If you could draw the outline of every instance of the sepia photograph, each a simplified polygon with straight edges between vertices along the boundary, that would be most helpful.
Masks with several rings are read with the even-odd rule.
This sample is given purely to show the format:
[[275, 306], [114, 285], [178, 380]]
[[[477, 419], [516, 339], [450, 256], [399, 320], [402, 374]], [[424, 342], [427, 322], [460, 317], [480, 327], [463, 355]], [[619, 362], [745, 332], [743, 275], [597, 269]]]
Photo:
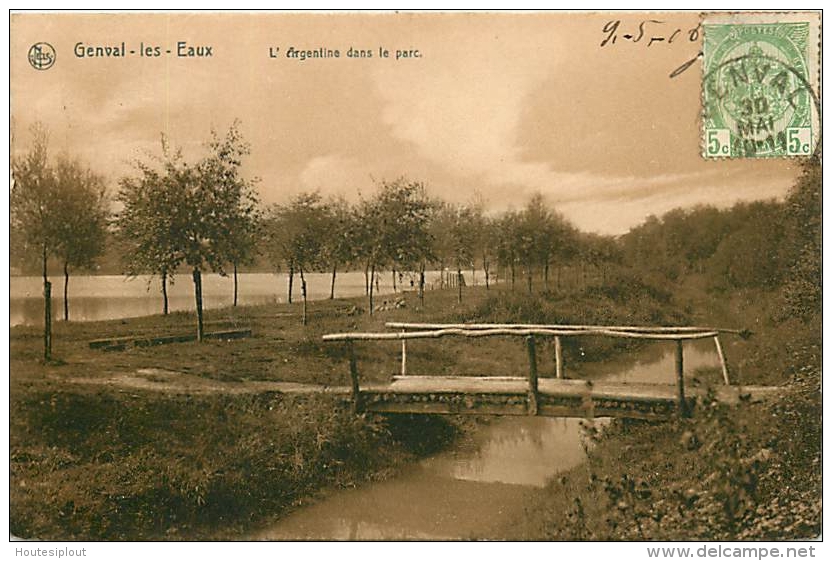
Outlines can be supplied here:
[[815, 557], [822, 534], [822, 159], [821, 11], [11, 11], [9, 15], [9, 536], [14, 556], [87, 557], [102, 542], [455, 542], [638, 543], [637, 558]]

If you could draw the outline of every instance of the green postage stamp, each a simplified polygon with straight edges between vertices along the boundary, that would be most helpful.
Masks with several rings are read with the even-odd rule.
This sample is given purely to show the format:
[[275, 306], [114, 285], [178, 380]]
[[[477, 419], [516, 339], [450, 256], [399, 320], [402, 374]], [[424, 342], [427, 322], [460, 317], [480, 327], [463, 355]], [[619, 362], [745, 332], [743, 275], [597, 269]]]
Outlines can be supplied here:
[[767, 158], [812, 156], [819, 150], [821, 135], [819, 85], [819, 15], [815, 13], [793, 13], [745, 13], [705, 15], [703, 19], [703, 77], [702, 84], [703, 126], [702, 151], [705, 158]]

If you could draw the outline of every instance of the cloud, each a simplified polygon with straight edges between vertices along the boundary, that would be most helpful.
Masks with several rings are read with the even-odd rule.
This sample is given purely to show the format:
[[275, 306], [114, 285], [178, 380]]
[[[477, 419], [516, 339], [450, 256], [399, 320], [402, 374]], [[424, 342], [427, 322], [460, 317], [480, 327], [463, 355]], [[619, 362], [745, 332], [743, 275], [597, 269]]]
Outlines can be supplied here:
[[557, 205], [559, 210], [583, 230], [615, 235], [624, 233], [632, 227], [640, 223], [650, 214], [658, 216], [676, 208], [688, 208], [700, 205], [712, 205], [723, 209], [739, 202], [783, 197], [791, 183], [780, 177], [756, 178], [746, 182], [744, 178], [728, 180], [719, 173], [706, 174], [689, 174], [683, 177], [666, 178], [666, 183], [657, 182], [643, 188], [621, 186], [618, 196], [580, 198]]
[[[387, 66], [377, 71], [374, 76], [378, 93], [384, 104], [382, 114], [394, 137], [409, 143], [420, 155], [459, 181], [479, 184], [493, 203], [504, 205], [513, 200], [523, 200], [531, 193], [540, 192], [555, 203], [576, 202], [589, 199], [626, 197], [629, 190], [669, 184], [681, 178], [674, 176], [647, 178], [605, 176], [589, 170], [585, 172], [559, 172], [551, 161], [531, 161], [524, 159], [529, 139], [521, 137], [522, 118], [535, 93], [556, 74], [567, 45], [560, 45], [548, 30], [540, 30], [541, 37], [525, 36], [523, 42], [500, 40], [500, 31], [489, 28], [468, 29], [464, 48], [443, 50], [428, 54], [418, 65], [405, 71], [399, 66]], [[530, 45], [548, 45], [546, 49], [528, 47]], [[552, 111], [569, 110], [563, 104]]]
[[[376, 70], [374, 78], [379, 97], [383, 100], [382, 116], [394, 137], [409, 144], [417, 154], [448, 175], [447, 183], [461, 188], [448, 193], [450, 199], [467, 200], [473, 190], [480, 190], [492, 206], [502, 208], [522, 206], [530, 194], [538, 192], [583, 229], [607, 233], [622, 233], [651, 214], [660, 214], [676, 207], [710, 203], [725, 207], [737, 201], [784, 195], [792, 181], [792, 171], [772, 162], [701, 162], [695, 143], [698, 128], [687, 126], [684, 146], [664, 146], [665, 154], [644, 154], [641, 160], [631, 157], [613, 167], [603, 151], [593, 150], [591, 164], [580, 171], [558, 169], [557, 154], [528, 150], [541, 138], [566, 132], [530, 128], [527, 120], [529, 106], [566, 119], [571, 111], [580, 111], [569, 96], [555, 102], [549, 90], [567, 64], [574, 68], [576, 61], [563, 58], [568, 45], [561, 45], [551, 34], [537, 37], [533, 28], [519, 42], [500, 41], [500, 30], [466, 29], [465, 48], [437, 51], [411, 69], [389, 66]], [[594, 136], [613, 136], [618, 143], [634, 142], [623, 129], [585, 115], [588, 125], [573, 132], [579, 142], [592, 145]], [[655, 174], [656, 166], [644, 166], [644, 159], [666, 158], [666, 172]], [[644, 169], [644, 176], [635, 175], [631, 170]], [[460, 199], [456, 194], [464, 188], [468, 194]], [[551, 48], [528, 48], [532, 45], [547, 45]], [[690, 157], [676, 152], [690, 149]], [[677, 159], [687, 163], [678, 167]], [[540, 103], [551, 103], [548, 109]]]
[[[515, 144], [520, 115], [527, 95], [554, 71], [558, 49], [551, 36], [538, 39], [552, 45], [551, 50], [529, 49], [516, 42], [501, 39], [500, 28], [471, 26], [466, 31], [464, 48], [439, 49], [425, 53], [425, 57], [403, 71], [402, 62], [378, 68], [374, 76], [377, 89], [384, 104], [382, 113], [394, 136], [411, 144], [421, 156], [457, 175], [477, 177], [494, 184], [539, 182], [551, 173], [544, 164], [529, 164], [518, 161], [519, 147]], [[533, 39], [522, 44], [535, 43]]]
[[370, 185], [374, 176], [373, 171], [356, 158], [335, 154], [315, 157], [308, 161], [305, 167], [300, 173], [300, 187], [297, 191], [317, 191], [324, 196], [335, 196], [347, 193], [355, 194]]

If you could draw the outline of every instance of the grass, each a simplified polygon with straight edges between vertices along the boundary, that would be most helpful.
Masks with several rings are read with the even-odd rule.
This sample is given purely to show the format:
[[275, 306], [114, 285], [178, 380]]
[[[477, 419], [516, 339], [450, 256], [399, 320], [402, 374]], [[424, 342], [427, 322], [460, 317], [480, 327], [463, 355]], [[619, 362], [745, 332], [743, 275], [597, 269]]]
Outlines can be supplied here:
[[524, 520], [504, 529], [509, 539], [584, 540], [771, 540], [815, 539], [821, 533], [821, 447], [819, 377], [813, 376], [792, 383], [787, 394], [775, 403], [748, 404], [740, 408], [715, 405], [698, 412], [695, 418], [656, 425], [631, 421], [617, 422], [601, 436], [587, 425], [587, 436], [598, 441], [587, 462], [552, 482]]
[[[570, 473], [563, 487], [553, 486], [526, 522], [498, 537], [605, 539], [665, 536], [648, 519], [673, 520], [681, 535], [715, 537], [727, 527], [721, 517], [704, 529], [683, 527], [672, 512], [705, 492], [716, 498], [720, 485], [739, 490], [744, 484], [740, 474], [708, 479], [723, 457], [763, 465], [743, 512], [777, 512], [775, 472], [797, 495], [784, 495], [789, 508], [801, 496], [806, 506], [790, 530], [772, 513], [778, 531], [794, 536], [813, 532], [819, 449], [813, 448], [818, 427], [814, 385], [820, 353], [814, 325], [773, 324], [757, 307], [763, 296], [750, 294], [726, 302], [681, 289], [673, 294], [622, 274], [609, 286], [576, 287], [529, 296], [519, 290], [468, 288], [460, 306], [454, 290], [428, 292], [423, 310], [413, 294], [406, 294], [407, 308], [371, 315], [348, 315], [358, 299], [311, 302], [309, 326], [300, 325], [300, 304], [231, 308], [206, 311], [209, 329], [252, 328], [253, 336], [247, 339], [183, 343], [106, 353], [88, 348], [88, 341], [111, 336], [181, 334], [194, 328], [192, 315], [184, 313], [104, 322], [54, 324], [55, 361], [44, 364], [38, 327], [12, 327], [10, 342], [10, 529], [25, 538], [106, 540], [235, 538], [266, 516], [272, 518], [325, 488], [349, 486], [393, 474], [398, 466], [450, 444], [464, 427], [457, 421], [427, 416], [352, 416], [339, 398], [320, 396], [293, 397], [272, 393], [192, 392], [184, 379], [239, 388], [260, 380], [348, 385], [348, 369], [343, 345], [322, 343], [321, 334], [342, 331], [383, 331], [385, 321], [494, 321], [662, 324], [721, 323], [730, 327], [750, 327], [758, 332], [750, 344], [729, 340], [725, 348], [743, 383], [767, 383], [803, 376], [789, 399], [770, 410], [759, 404], [738, 410], [713, 410], [713, 414], [676, 424], [619, 423], [602, 436], [589, 464]], [[523, 341], [508, 338], [469, 341], [456, 339], [415, 341], [407, 347], [410, 374], [524, 375], [527, 362]], [[398, 369], [399, 345], [395, 342], [356, 344], [359, 371], [363, 381], [387, 382]], [[564, 349], [566, 365], [602, 360], [628, 348], [626, 343], [595, 338], [567, 342]], [[152, 368], [164, 369], [184, 383], [136, 389], [113, 381]], [[632, 516], [660, 494], [666, 508]], [[734, 513], [734, 533], [760, 527]], [[610, 518], [611, 523], [593, 527], [585, 521]], [[759, 319], [752, 325], [735, 325], [736, 318]], [[702, 446], [689, 449], [689, 432]], [[151, 371], [143, 376], [150, 382], [162, 379]], [[762, 450], [778, 449], [776, 458]], [[692, 486], [710, 480], [708, 488]]]

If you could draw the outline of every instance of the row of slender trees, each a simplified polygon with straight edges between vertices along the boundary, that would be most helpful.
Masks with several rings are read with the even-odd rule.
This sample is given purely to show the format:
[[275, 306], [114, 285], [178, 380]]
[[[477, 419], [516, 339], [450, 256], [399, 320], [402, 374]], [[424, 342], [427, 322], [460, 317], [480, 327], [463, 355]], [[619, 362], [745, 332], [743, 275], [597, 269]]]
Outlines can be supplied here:
[[225, 275], [227, 267], [235, 272], [238, 264], [251, 258], [260, 222], [259, 203], [253, 182], [241, 174], [242, 159], [250, 152], [235, 122], [223, 137], [213, 131], [203, 156], [194, 161], [185, 160], [181, 151], [171, 149], [163, 137], [161, 155], [135, 162], [135, 173], [120, 180], [115, 198], [108, 197], [102, 177], [65, 153], [50, 159], [48, 130], [39, 123], [32, 127], [32, 141], [27, 151], [12, 158], [10, 205], [11, 250], [30, 262], [36, 256], [42, 272], [44, 292], [44, 359], [51, 359], [51, 284], [48, 277], [49, 258], [60, 260], [64, 273], [64, 319], [69, 320], [68, 284], [71, 268], [93, 268], [97, 259], [103, 255], [106, 240], [115, 236], [122, 246], [125, 270], [128, 275], [149, 274], [161, 278], [165, 314], [167, 310], [167, 284], [178, 269], [187, 268], [193, 278], [196, 307], [198, 340], [203, 339], [202, 273], [208, 269]]
[[551, 282], [559, 287], [562, 264], [575, 261], [598, 267], [617, 258], [618, 249], [614, 239], [580, 232], [560, 214], [547, 207], [541, 195], [532, 196], [522, 209], [495, 215], [486, 214], [482, 200], [457, 206], [429, 196], [423, 184], [403, 178], [378, 184], [374, 194], [351, 204], [342, 198], [323, 198], [317, 191], [298, 194], [287, 203], [264, 208], [257, 197], [256, 182], [243, 174], [243, 161], [250, 151], [236, 121], [223, 136], [213, 131], [200, 157], [188, 158], [162, 138], [160, 154], [135, 160], [133, 172], [119, 180], [117, 193], [109, 200], [101, 177], [68, 156], [48, 157], [48, 133], [42, 125], [35, 125], [30, 150], [12, 160], [11, 218], [12, 246], [30, 258], [37, 254], [43, 274], [46, 313], [45, 356], [50, 354], [48, 259], [59, 259], [64, 271], [64, 319], [69, 320], [68, 289], [70, 268], [91, 268], [103, 253], [105, 240], [114, 236], [120, 245], [126, 275], [149, 275], [160, 282], [164, 313], [168, 312], [167, 290], [175, 275], [187, 270], [194, 285], [198, 340], [203, 338], [202, 274], [207, 271], [234, 275], [234, 306], [238, 295], [237, 269], [265, 259], [275, 268], [288, 273], [288, 300], [292, 303], [296, 276], [299, 280], [305, 324], [307, 301], [307, 275], [311, 272], [331, 273], [330, 297], [334, 299], [338, 271], [364, 270], [369, 313], [373, 313], [378, 274], [391, 270], [395, 289], [397, 274], [408, 273], [417, 278], [419, 299], [424, 301], [426, 269], [455, 270], [458, 299], [462, 301], [463, 270], [484, 270], [486, 288], [490, 288], [496, 266], [513, 288], [521, 277], [530, 293], [537, 277], [547, 288]]
[[494, 268], [499, 267], [513, 288], [521, 274], [530, 293], [537, 277], [547, 289], [551, 281], [559, 285], [562, 265], [579, 260], [582, 265], [600, 266], [617, 258], [617, 247], [613, 239], [580, 232], [562, 216], [548, 208], [540, 195], [533, 195], [522, 210], [488, 216], [481, 202], [453, 205], [428, 196], [423, 184], [402, 178], [394, 181], [382, 181], [375, 195], [351, 205], [341, 198], [325, 199], [315, 192], [299, 194], [286, 204], [272, 208], [263, 217], [263, 245], [275, 266], [285, 266], [289, 276], [288, 301], [293, 301], [294, 275], [300, 276], [301, 294], [306, 301], [306, 272], [331, 272], [330, 298], [334, 298], [338, 269], [364, 270], [365, 288], [372, 314], [375, 282], [380, 271], [390, 271], [395, 289], [397, 273], [408, 272], [418, 277], [418, 297], [424, 298], [425, 272], [428, 267], [454, 270], [457, 276], [458, 300], [462, 300], [463, 270], [471, 269], [472, 279], [479, 268], [484, 272], [486, 288], [490, 288]]

